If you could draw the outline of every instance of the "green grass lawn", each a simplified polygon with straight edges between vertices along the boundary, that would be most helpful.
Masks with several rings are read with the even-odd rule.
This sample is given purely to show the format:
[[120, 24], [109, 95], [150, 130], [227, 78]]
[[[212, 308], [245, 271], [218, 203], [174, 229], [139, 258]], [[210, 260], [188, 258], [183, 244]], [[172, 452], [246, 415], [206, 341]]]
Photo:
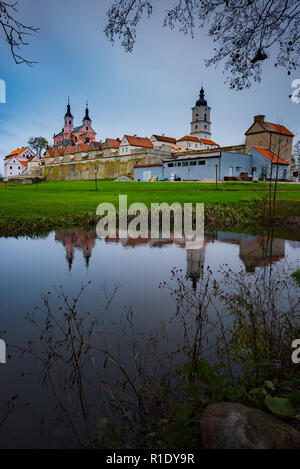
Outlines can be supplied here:
[[[87, 212], [95, 212], [97, 205], [103, 202], [110, 202], [118, 206], [118, 198], [120, 194], [128, 195], [128, 203], [137, 202], [145, 203], [149, 207], [151, 203], [174, 202], [185, 203], [189, 202], [211, 204], [219, 203], [224, 204], [260, 200], [269, 191], [269, 185], [262, 183], [223, 183], [219, 185], [217, 191], [215, 184], [205, 183], [174, 183], [162, 182], [158, 183], [128, 182], [117, 182], [109, 180], [99, 180], [98, 185], [98, 191], [95, 191], [95, 181], [76, 181], [48, 182], [40, 183], [37, 190], [35, 185], [8, 185], [6, 189], [4, 185], [0, 185], [0, 216], [19, 217], [45, 216], [50, 217], [69, 215], [81, 215]], [[278, 200], [300, 202], [300, 185], [278, 184]]]

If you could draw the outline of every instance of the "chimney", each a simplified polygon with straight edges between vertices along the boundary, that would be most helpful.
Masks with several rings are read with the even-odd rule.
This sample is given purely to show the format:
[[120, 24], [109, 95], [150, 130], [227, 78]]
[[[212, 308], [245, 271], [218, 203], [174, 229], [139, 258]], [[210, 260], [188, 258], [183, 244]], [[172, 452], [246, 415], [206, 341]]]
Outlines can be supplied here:
[[260, 123], [264, 123], [265, 117], [265, 115], [258, 115], [254, 116], [254, 123], [258, 122]]

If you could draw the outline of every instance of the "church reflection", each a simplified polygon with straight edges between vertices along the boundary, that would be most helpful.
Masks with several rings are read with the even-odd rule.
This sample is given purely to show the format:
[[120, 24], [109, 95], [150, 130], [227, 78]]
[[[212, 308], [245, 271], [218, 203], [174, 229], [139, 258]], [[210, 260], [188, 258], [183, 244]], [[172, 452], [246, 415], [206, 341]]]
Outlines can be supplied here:
[[[275, 238], [271, 239], [265, 237], [218, 231], [214, 233], [205, 233], [203, 241], [187, 241], [183, 239], [159, 239], [143, 238], [133, 239], [129, 238], [125, 239], [114, 238], [105, 240], [106, 243], [121, 243], [124, 248], [129, 248], [133, 249], [142, 246], [149, 246], [157, 249], [165, 247], [168, 245], [176, 245], [186, 250], [186, 269], [187, 275], [191, 281], [195, 290], [204, 267], [206, 254], [207, 246], [214, 243], [223, 243], [239, 246], [239, 256], [243, 263], [248, 273], [254, 273], [256, 268], [268, 264], [274, 264], [285, 257], [285, 240]], [[87, 232], [76, 228], [70, 229], [57, 231], [55, 235], [55, 240], [62, 243], [66, 250], [66, 259], [68, 263], [69, 270], [71, 271], [76, 250], [81, 251], [85, 260], [86, 265], [88, 268], [93, 249], [96, 243], [96, 232]]]
[[93, 249], [96, 243], [96, 236], [94, 232], [88, 232], [75, 228], [58, 231], [56, 231], [55, 236], [55, 240], [62, 243], [66, 250], [66, 259], [68, 263], [69, 270], [71, 271], [74, 259], [75, 249], [82, 251], [85, 261], [87, 268], [88, 268]]

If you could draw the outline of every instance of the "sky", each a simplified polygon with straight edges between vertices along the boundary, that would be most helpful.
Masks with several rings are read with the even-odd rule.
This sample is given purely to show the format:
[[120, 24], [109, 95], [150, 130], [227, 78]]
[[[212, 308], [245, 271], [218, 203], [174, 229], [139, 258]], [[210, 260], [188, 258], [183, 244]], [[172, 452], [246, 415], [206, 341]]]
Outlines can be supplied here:
[[265, 65], [263, 79], [260, 84], [254, 84], [250, 89], [238, 92], [230, 89], [225, 82], [222, 66], [206, 68], [203, 61], [212, 55], [213, 42], [199, 29], [193, 39], [175, 30], [171, 31], [162, 27], [162, 11], [175, 0], [158, 1], [154, 0], [155, 9], [151, 19], [142, 23], [138, 29], [136, 48], [131, 54], [126, 53], [118, 42], [113, 45], [107, 41], [103, 31], [106, 23], [106, 14], [113, 0], [53, 0], [49, 1], [31, 0], [20, 0], [18, 16], [24, 24], [38, 26], [41, 30], [30, 38], [30, 44], [21, 50], [23, 55], [38, 62], [33, 68], [14, 63], [7, 45], [0, 35], [0, 78], [6, 82], [7, 91], [6, 104], [0, 104], [0, 174], [3, 170], [2, 159], [13, 150], [26, 145], [31, 136], [44, 136], [52, 144], [54, 133], [58, 133], [63, 127], [67, 101], [69, 96], [75, 126], [81, 124], [85, 110], [85, 102], [89, 102], [90, 114], [98, 141], [108, 138], [122, 138], [124, 134], [136, 134], [143, 137], [155, 134], [163, 134], [178, 138], [190, 133], [191, 109], [196, 103], [202, 83], [205, 90], [205, 96], [211, 109], [212, 139], [221, 145], [243, 144], [245, 131], [251, 126], [255, 114], [265, 114], [267, 121], [282, 123], [300, 139], [300, 104], [293, 103], [289, 96], [292, 92], [291, 84], [294, 79], [300, 78], [300, 71], [288, 75], [283, 69], [274, 69], [272, 63]]

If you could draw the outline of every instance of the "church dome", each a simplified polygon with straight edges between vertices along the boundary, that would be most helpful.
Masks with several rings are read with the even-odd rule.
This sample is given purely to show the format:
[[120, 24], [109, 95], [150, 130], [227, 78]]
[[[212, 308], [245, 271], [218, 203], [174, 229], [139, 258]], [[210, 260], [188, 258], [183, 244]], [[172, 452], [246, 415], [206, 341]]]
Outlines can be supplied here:
[[196, 105], [197, 107], [202, 106], [207, 106], [207, 102], [204, 98], [205, 95], [203, 87], [202, 87], [200, 92], [200, 96], [197, 102], [196, 101]]

